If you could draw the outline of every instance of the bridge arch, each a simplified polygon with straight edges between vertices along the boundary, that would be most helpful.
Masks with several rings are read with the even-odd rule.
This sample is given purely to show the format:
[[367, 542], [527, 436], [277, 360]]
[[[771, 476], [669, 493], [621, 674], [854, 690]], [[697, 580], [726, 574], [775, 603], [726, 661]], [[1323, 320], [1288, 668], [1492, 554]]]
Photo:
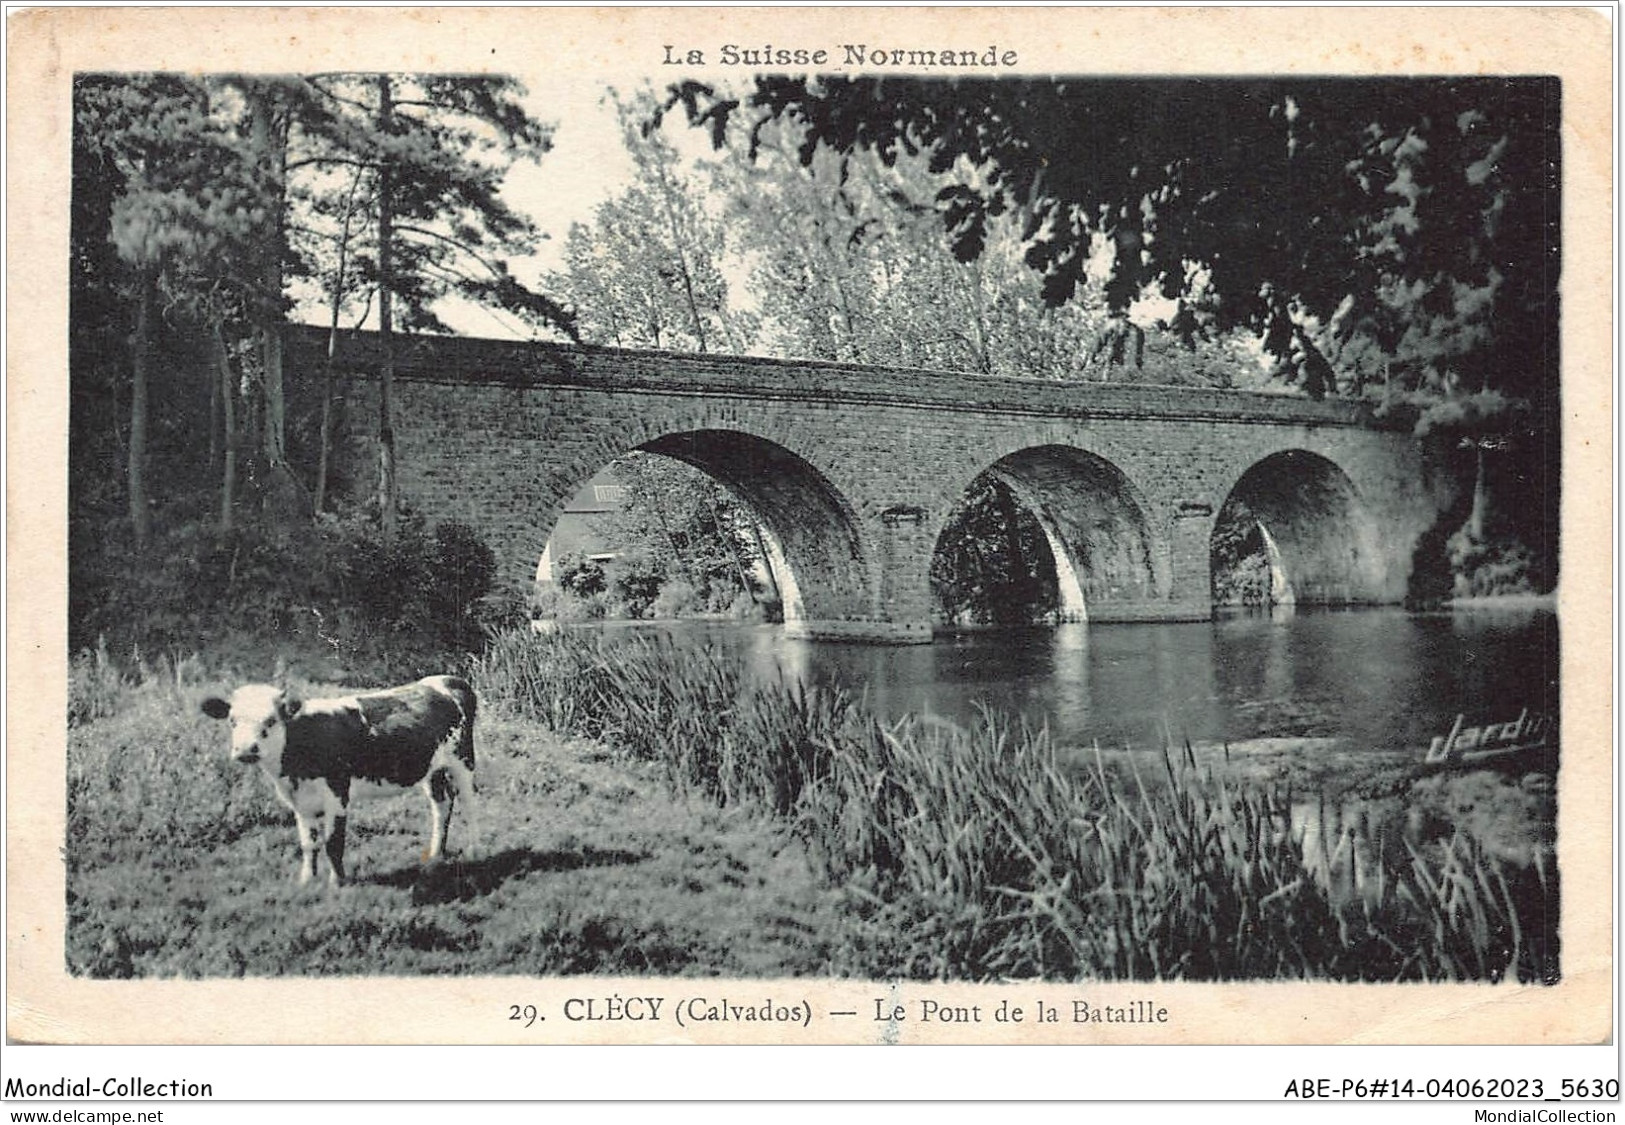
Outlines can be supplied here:
[[[1103, 456], [1074, 445], [1055, 443], [1029, 446], [1004, 455], [975, 475], [944, 515], [935, 542], [931, 569], [940, 577], [966, 565], [954, 557], [963, 550], [967, 500], [980, 494], [1000, 496], [1007, 507], [1016, 505], [1036, 522], [1053, 564], [1049, 615], [1058, 620], [1108, 619], [1153, 601], [1167, 588], [1166, 553], [1151, 514], [1155, 510], [1122, 469]], [[1008, 511], [1003, 516], [1009, 526], [1016, 513]]]
[[761, 523], [765, 560], [782, 598], [785, 624], [791, 633], [817, 631], [816, 623], [865, 617], [873, 613], [871, 569], [861, 523], [850, 502], [822, 470], [783, 444], [744, 430], [703, 424], [692, 428], [628, 434], [622, 442], [601, 443], [574, 459], [563, 477], [571, 478], [545, 522], [544, 543], [562, 514], [565, 501], [574, 490], [619, 457], [634, 452], [653, 454], [685, 463], [726, 486]]
[[[1386, 588], [1386, 557], [1377, 522], [1365, 498], [1344, 468], [1322, 454], [1296, 448], [1275, 452], [1254, 462], [1242, 473], [1228, 493], [1215, 518], [1209, 547], [1216, 580], [1215, 600], [1305, 605], [1342, 605], [1383, 602]], [[1248, 556], [1255, 569], [1223, 590], [1217, 589], [1220, 568], [1233, 556]]]

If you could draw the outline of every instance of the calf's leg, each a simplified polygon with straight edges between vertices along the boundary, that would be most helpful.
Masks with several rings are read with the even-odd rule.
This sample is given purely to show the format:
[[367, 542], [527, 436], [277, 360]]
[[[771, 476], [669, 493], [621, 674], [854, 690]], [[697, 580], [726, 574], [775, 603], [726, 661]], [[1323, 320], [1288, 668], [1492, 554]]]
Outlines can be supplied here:
[[301, 852], [301, 864], [298, 876], [298, 880], [301, 885], [309, 883], [314, 876], [317, 850], [323, 836], [322, 828], [319, 819], [307, 816], [304, 812], [296, 809], [295, 813], [297, 830]]
[[456, 788], [453, 780], [444, 768], [432, 772], [424, 784], [431, 806], [430, 841], [424, 857], [425, 862], [435, 862], [443, 856], [449, 835], [449, 828], [455, 802]]
[[344, 865], [344, 858], [346, 827], [346, 816], [341, 814], [327, 818], [329, 829], [326, 842], [326, 852], [330, 867], [330, 880], [335, 886], [344, 884], [346, 880]]

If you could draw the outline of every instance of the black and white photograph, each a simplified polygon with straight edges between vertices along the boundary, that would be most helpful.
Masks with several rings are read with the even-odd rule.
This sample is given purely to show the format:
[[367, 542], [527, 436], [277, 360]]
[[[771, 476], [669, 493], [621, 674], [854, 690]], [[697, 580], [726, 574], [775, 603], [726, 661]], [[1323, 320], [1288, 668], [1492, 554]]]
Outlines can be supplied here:
[[[1362, 36], [1383, 21], [1345, 9], [1203, 11], [1220, 43], [1280, 28], [1285, 62], [1181, 50], [1194, 10], [688, 11], [76, 8], [9, 16], [13, 52], [68, 42], [50, 61], [45, 263], [8, 253], [8, 704], [8, 868], [8, 1035], [37, 1043], [1567, 1044], [1606, 1041], [1614, 1018], [1608, 208], [1581, 192], [1609, 186], [1608, 19], [1580, 9], [1484, 9], [1479, 30], [1507, 63], [1463, 53], [1475, 32], [1432, 12], [1439, 51], [1410, 62]], [[1508, 38], [1572, 46], [1542, 67]]]

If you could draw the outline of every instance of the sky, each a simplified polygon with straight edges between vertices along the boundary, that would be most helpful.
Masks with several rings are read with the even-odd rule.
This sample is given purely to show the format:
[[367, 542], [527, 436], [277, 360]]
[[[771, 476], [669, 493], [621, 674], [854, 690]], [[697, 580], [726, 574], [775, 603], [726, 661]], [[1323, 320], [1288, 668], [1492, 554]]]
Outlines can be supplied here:
[[528, 90], [525, 103], [534, 117], [555, 124], [554, 147], [536, 163], [522, 162], [511, 171], [505, 193], [512, 204], [528, 212], [542, 230], [551, 236], [538, 255], [537, 264], [548, 269], [561, 265], [562, 242], [572, 222], [589, 222], [594, 208], [630, 183], [634, 164], [622, 144], [609, 86], [565, 77], [534, 79], [521, 78]]

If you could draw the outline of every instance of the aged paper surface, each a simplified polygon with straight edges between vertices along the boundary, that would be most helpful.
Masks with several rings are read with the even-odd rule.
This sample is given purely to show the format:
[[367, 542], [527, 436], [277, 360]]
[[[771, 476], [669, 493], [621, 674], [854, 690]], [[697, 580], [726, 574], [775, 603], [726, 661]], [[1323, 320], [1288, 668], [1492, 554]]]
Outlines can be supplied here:
[[[1612, 120], [1608, 22], [1596, 12], [1572, 9], [755, 9], [86, 9], [31, 10], [10, 16], [8, 89], [7, 506], [7, 1032], [16, 1041], [58, 1043], [975, 1043], [1546, 1044], [1603, 1042], [1610, 1035], [1614, 934], [1611, 660], [1611, 292]], [[72, 978], [64, 970], [63, 772], [66, 663], [64, 648], [67, 389], [67, 278], [70, 82], [76, 72], [106, 70], [564, 72], [592, 82], [670, 81], [676, 68], [661, 69], [665, 43], [819, 45], [850, 39], [854, 20], [873, 41], [937, 38], [1010, 47], [1020, 63], [1000, 74], [1559, 75], [1563, 82], [1563, 541], [1560, 604], [1564, 754], [1559, 793], [1563, 979], [1559, 985], [1033, 984], [988, 986], [811, 980], [749, 981], [572, 978], [303, 979], [112, 982]], [[826, 1013], [924, 1001], [994, 1012], [1001, 1002], [1132, 1006], [1143, 1001], [1168, 1010], [1169, 1021], [1108, 1026], [839, 1020]], [[806, 1007], [807, 1024], [602, 1022], [560, 1018], [568, 1003], [655, 996], [668, 1005], [720, 998]], [[516, 1002], [550, 1012], [546, 1025], [523, 1029], [507, 1017]], [[742, 80], [746, 71], [699, 68], [682, 75]]]

